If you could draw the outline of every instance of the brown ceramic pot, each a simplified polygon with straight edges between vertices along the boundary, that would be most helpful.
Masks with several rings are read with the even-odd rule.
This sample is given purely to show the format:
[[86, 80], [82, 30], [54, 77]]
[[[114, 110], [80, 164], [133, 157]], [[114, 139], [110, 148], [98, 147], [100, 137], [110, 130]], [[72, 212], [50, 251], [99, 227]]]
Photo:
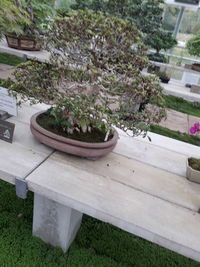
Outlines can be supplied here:
[[192, 64], [192, 70], [194, 70], [200, 72], [200, 65], [198, 64]]
[[63, 137], [46, 130], [39, 125], [36, 120], [39, 115], [43, 113], [44, 112], [38, 112], [31, 117], [31, 124], [30, 126], [32, 134], [42, 143], [47, 145], [57, 150], [70, 154], [74, 155], [91, 159], [95, 159], [106, 155], [112, 151], [116, 145], [119, 137], [118, 138], [118, 133], [114, 130], [114, 135], [112, 139], [106, 142], [98, 143], [91, 143], [79, 141], [68, 138]]
[[31, 37], [20, 36], [12, 35], [6, 35], [6, 39], [9, 47], [21, 50], [36, 51], [42, 50], [41, 49], [41, 41], [36, 39], [37, 38]]

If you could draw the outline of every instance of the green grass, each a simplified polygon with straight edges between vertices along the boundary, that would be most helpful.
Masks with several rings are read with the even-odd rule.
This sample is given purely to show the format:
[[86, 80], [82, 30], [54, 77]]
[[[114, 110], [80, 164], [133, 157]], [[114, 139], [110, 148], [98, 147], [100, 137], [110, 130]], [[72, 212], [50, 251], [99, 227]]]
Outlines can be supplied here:
[[187, 101], [182, 98], [169, 95], [163, 95], [163, 97], [165, 101], [166, 108], [174, 109], [174, 110], [185, 113], [191, 115], [195, 116], [200, 117], [200, 103]]
[[158, 125], [151, 125], [150, 130], [152, 132], [158, 134], [175, 139], [181, 141], [192, 144], [198, 146], [200, 146], [200, 141], [199, 137], [190, 135], [191, 134], [184, 133], [180, 133], [182, 132], [172, 130]]
[[5, 64], [13, 66], [16, 66], [25, 61], [23, 60], [25, 59], [16, 56], [5, 53], [0, 53], [0, 62], [1, 64]]
[[59, 248], [54, 248], [46, 244], [37, 238], [32, 237], [32, 212], [33, 206], [32, 193], [29, 193], [27, 200], [18, 199], [15, 194], [15, 190], [13, 186], [0, 180], [0, 267], [12, 266], [19, 267], [58, 267], [62, 266], [69, 267], [129, 267], [133, 266], [138, 267], [200, 267], [200, 264], [164, 248], [125, 232], [106, 223], [101, 222], [88, 216], [84, 216], [82, 225], [74, 242], [67, 253], [64, 254]]

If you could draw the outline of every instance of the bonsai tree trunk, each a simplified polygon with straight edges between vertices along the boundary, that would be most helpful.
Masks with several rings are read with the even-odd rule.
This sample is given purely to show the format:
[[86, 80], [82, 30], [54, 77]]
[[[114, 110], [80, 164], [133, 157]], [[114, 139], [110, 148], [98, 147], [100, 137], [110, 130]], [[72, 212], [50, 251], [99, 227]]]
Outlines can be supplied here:
[[155, 54], [159, 56], [160, 54], [160, 49], [156, 48], [156, 53]]

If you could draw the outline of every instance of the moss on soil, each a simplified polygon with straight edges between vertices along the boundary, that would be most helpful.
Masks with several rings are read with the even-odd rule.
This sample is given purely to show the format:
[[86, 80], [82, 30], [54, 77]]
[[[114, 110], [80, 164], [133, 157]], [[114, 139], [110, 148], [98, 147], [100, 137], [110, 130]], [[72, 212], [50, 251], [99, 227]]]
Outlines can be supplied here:
[[193, 168], [195, 170], [200, 171], [200, 159], [194, 158], [189, 158], [188, 160], [189, 166]]
[[[43, 128], [51, 132], [60, 136], [61, 136], [75, 140], [91, 143], [97, 143], [104, 142], [105, 137], [106, 133], [101, 131], [98, 129], [96, 129], [92, 128], [91, 132], [83, 133], [82, 132], [80, 133], [76, 131], [72, 134], [68, 134], [67, 132], [63, 132], [62, 128], [55, 124], [54, 122], [55, 122], [54, 118], [46, 113], [43, 113], [39, 115], [36, 120], [39, 125]], [[109, 141], [113, 136], [113, 134], [111, 134], [108, 139]]]

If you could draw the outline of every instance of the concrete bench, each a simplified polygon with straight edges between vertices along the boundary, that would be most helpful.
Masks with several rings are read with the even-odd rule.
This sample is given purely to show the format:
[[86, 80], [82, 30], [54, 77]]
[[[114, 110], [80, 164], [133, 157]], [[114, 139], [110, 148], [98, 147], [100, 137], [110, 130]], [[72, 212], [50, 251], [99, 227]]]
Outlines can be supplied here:
[[11, 144], [4, 141], [0, 140], [1, 153], [0, 154], [0, 179], [4, 180], [10, 183], [15, 184], [16, 178], [23, 180], [49, 156], [54, 150], [50, 148], [41, 144], [31, 136], [30, 129], [30, 117], [35, 113], [41, 110], [43, 107], [42, 105], [38, 105], [30, 108], [28, 104], [23, 106], [23, 108], [19, 110], [17, 117], [12, 117], [7, 120], [8, 121], [15, 123], [15, 129], [13, 143]]
[[16, 183], [16, 176], [26, 184], [28, 190], [34, 192], [33, 235], [39, 237], [50, 244], [60, 246], [65, 252], [74, 239], [81, 222], [82, 214], [87, 214], [98, 219], [112, 224], [122, 229], [196, 260], [200, 261], [200, 241], [199, 237], [200, 221], [200, 216], [198, 212], [200, 207], [200, 185], [189, 182], [184, 176], [186, 169], [186, 160], [188, 156], [199, 156], [199, 148], [191, 145], [153, 134], [151, 133], [152, 143], [140, 138], [131, 138], [120, 132], [120, 139], [115, 151], [106, 157], [96, 161], [90, 161], [60, 153], [40, 144], [34, 139], [29, 130], [29, 120], [31, 115], [43, 107], [29, 107], [25, 105], [17, 117], [8, 119], [16, 124], [16, 130], [13, 144], [0, 141], [2, 149], [0, 160], [0, 178], [11, 183]]

